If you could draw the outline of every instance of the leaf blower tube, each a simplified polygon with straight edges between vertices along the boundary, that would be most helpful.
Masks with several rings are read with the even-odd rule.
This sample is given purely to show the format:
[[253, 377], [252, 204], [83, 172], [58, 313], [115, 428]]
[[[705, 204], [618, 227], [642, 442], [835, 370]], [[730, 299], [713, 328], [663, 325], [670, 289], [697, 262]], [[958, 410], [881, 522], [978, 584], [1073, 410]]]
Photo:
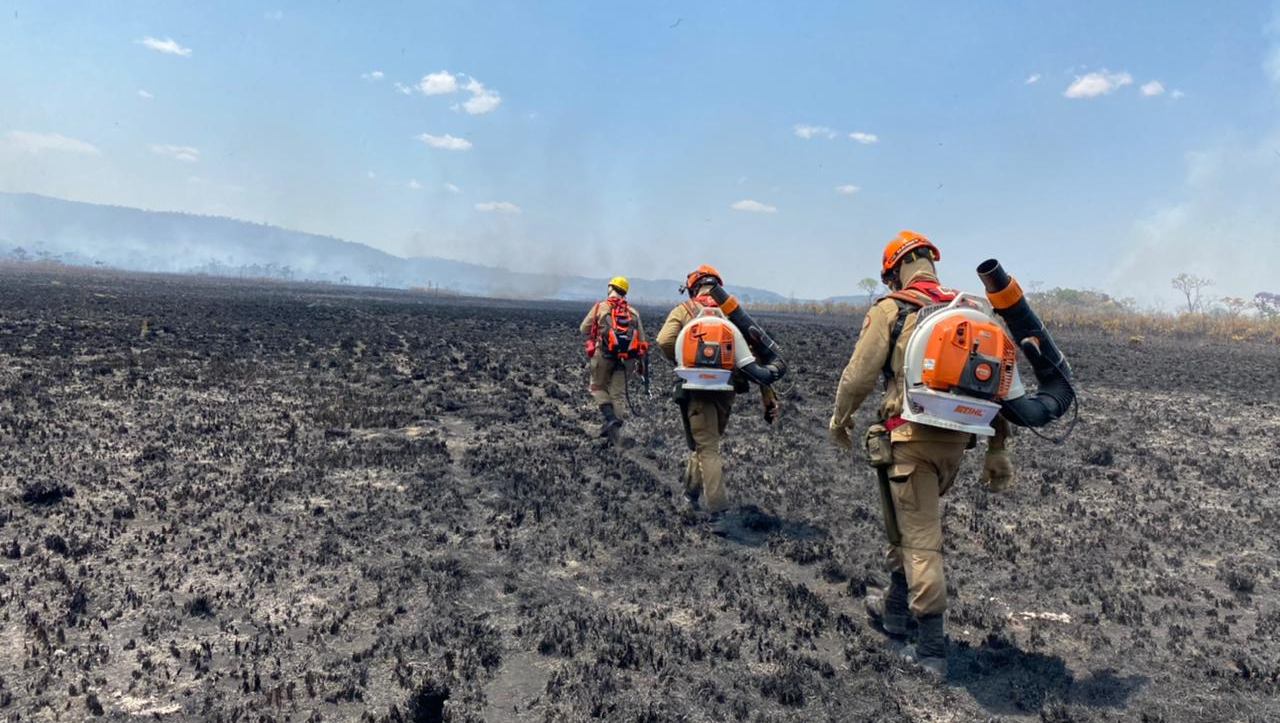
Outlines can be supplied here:
[[1031, 308], [1017, 282], [1005, 271], [996, 259], [989, 259], [976, 268], [994, 310], [1003, 320], [1030, 363], [1038, 383], [1037, 392], [1002, 402], [1002, 415], [1012, 423], [1026, 427], [1042, 427], [1060, 418], [1069, 410], [1075, 398], [1070, 366], [1052, 339], [1043, 323]]
[[749, 315], [739, 304], [737, 300], [718, 284], [712, 287], [710, 294], [726, 317], [743, 333], [757, 361], [740, 368], [750, 379], [763, 386], [769, 385], [779, 380], [785, 375], [787, 368], [778, 345]]

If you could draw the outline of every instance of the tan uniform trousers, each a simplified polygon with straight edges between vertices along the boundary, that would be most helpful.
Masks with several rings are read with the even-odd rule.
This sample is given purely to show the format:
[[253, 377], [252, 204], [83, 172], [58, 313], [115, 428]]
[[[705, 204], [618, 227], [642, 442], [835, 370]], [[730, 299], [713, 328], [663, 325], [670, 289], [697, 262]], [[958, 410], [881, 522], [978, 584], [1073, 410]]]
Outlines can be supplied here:
[[701, 495], [699, 505], [708, 512], [718, 512], [729, 507], [723, 479], [723, 462], [720, 450], [720, 443], [729, 421], [735, 394], [728, 391], [690, 391], [687, 406], [687, 417], [695, 448], [688, 460], [685, 477], [688, 492]]
[[617, 413], [621, 414], [626, 406], [625, 401], [625, 392], [627, 367], [613, 359], [608, 359], [598, 352], [590, 359], [589, 366], [590, 379], [589, 384], [589, 390], [593, 399], [597, 405], [612, 403]]
[[965, 441], [909, 441], [892, 443], [894, 461], [890, 471], [890, 484], [897, 522], [901, 538], [899, 545], [890, 545], [886, 555], [886, 562], [890, 571], [903, 570], [907, 579], [910, 610], [917, 619], [923, 616], [943, 613], [946, 609], [947, 595], [943, 564], [940, 499], [950, 489], [956, 478], [967, 445]]

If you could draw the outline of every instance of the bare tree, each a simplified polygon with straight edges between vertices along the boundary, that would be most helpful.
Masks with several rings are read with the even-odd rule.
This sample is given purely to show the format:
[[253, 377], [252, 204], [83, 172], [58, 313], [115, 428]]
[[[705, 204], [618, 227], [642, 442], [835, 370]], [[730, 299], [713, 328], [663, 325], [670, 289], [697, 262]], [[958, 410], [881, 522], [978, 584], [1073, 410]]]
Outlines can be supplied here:
[[1173, 287], [1183, 293], [1186, 298], [1187, 313], [1196, 313], [1202, 309], [1201, 293], [1203, 289], [1214, 284], [1212, 280], [1183, 272], [1171, 281]]
[[866, 294], [869, 300], [875, 296], [880, 284], [880, 282], [873, 278], [867, 277], [859, 281], [858, 285]]

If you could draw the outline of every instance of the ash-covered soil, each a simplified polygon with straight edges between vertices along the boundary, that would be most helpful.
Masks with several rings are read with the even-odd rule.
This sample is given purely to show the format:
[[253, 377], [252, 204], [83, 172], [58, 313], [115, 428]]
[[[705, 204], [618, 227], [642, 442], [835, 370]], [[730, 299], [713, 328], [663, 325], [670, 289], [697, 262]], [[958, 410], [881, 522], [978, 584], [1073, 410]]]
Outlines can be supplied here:
[[[713, 535], [685, 512], [675, 482], [685, 451], [676, 409], [661, 396], [672, 373], [655, 363], [655, 400], [638, 392], [621, 453], [600, 448], [585, 384], [576, 306], [466, 301], [376, 291], [89, 274], [5, 274], [0, 287], [0, 720], [335, 721], [1253, 721], [1280, 720], [1280, 495], [1280, 349], [1150, 338], [1138, 345], [1094, 333], [1060, 333], [1084, 391], [1077, 434], [1061, 447], [1022, 434], [1015, 445], [1020, 484], [1008, 495], [989, 495], [977, 484], [977, 452], [946, 504], [952, 678], [938, 685], [896, 663], [861, 615], [861, 592], [880, 578], [881, 527], [872, 472], [831, 448], [825, 430], [836, 380], [853, 346], [856, 318], [763, 317], [792, 362], [794, 387], [774, 428], [760, 420], [756, 395], [740, 397], [725, 447], [736, 528], [728, 540]], [[654, 330], [665, 308], [645, 315]]]

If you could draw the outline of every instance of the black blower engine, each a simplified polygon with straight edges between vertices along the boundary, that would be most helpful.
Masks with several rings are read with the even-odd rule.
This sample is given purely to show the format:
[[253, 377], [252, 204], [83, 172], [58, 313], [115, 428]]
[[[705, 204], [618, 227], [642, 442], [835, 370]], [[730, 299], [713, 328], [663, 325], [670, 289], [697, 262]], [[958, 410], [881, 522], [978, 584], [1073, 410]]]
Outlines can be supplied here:
[[1003, 401], [1001, 415], [1013, 424], [1031, 428], [1042, 427], [1062, 417], [1076, 401], [1076, 393], [1073, 387], [1071, 368], [1040, 319], [1031, 308], [1017, 282], [1005, 271], [997, 260], [989, 259], [976, 268], [995, 312], [1000, 316], [1030, 363], [1038, 383], [1036, 394], [1029, 394]]
[[742, 367], [741, 371], [758, 384], [765, 386], [775, 383], [785, 375], [787, 367], [781, 355], [781, 349], [762, 327], [756, 323], [740, 305], [737, 300], [720, 285], [716, 284], [711, 288], [710, 295], [724, 314], [743, 334], [757, 361]]

